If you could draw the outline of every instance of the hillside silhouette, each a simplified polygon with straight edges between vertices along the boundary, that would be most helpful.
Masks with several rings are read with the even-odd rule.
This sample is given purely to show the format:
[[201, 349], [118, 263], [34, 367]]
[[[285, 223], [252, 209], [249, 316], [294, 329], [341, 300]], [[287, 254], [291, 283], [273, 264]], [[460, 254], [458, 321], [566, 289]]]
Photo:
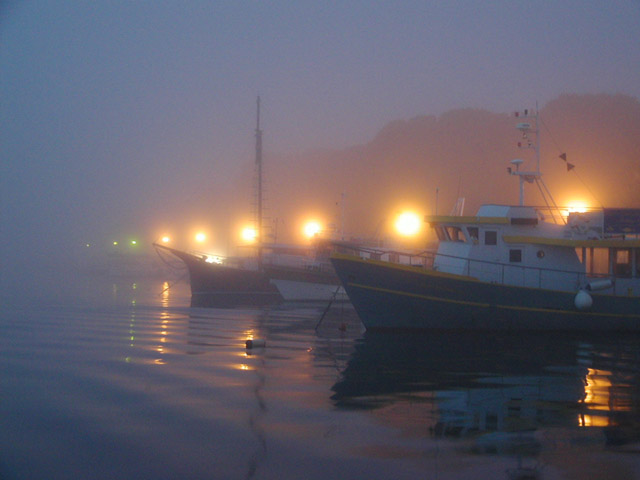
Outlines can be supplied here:
[[[392, 217], [402, 208], [412, 208], [423, 214], [435, 213], [437, 188], [437, 213], [448, 214], [458, 198], [465, 197], [465, 214], [474, 214], [481, 203], [517, 204], [518, 200], [518, 181], [505, 172], [512, 159], [523, 158], [527, 169], [535, 167], [533, 152], [517, 148], [521, 137], [515, 126], [518, 120], [513, 113], [497, 113], [476, 109], [459, 109], [437, 116], [423, 116], [389, 123], [368, 143], [341, 150], [323, 150], [288, 156], [269, 155], [267, 168], [270, 214], [289, 221], [278, 228], [282, 240], [294, 235], [293, 226], [310, 214], [339, 226], [341, 219], [340, 206], [341, 194], [345, 193], [344, 222], [346, 232], [363, 236], [382, 235]], [[541, 166], [545, 181], [560, 206], [578, 198], [593, 206], [640, 207], [640, 102], [636, 98], [624, 95], [571, 95], [567, 93], [540, 108]], [[527, 185], [525, 196], [528, 204], [541, 205], [543, 201], [533, 186]], [[566, 152], [568, 162], [576, 166], [571, 172], [558, 156]]]

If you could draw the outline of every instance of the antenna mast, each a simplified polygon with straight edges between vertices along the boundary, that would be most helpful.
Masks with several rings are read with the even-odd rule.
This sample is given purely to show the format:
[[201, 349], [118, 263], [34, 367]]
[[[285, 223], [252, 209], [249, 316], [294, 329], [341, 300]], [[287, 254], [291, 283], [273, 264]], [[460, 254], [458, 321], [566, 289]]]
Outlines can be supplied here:
[[[520, 190], [519, 199], [519, 205], [524, 206], [524, 185], [525, 181], [529, 183], [537, 182], [541, 179], [540, 164], [539, 138], [538, 117], [537, 111], [532, 112], [526, 108], [523, 112], [516, 112], [516, 117], [524, 120], [531, 119], [531, 121], [524, 121], [517, 124], [516, 127], [522, 134], [522, 139], [518, 144], [518, 148], [532, 149], [535, 153], [536, 167], [534, 171], [520, 171], [519, 169], [524, 161], [520, 159], [513, 160], [511, 163], [515, 166], [515, 171], [511, 170], [508, 172], [519, 177]], [[532, 140], [531, 136], [535, 137]]]
[[255, 135], [256, 140], [255, 153], [255, 165], [257, 177], [257, 207], [255, 223], [256, 225], [256, 239], [258, 243], [258, 268], [262, 269], [262, 237], [263, 233], [262, 224], [263, 216], [262, 193], [262, 131], [260, 127], [260, 95], [257, 98], [257, 117]]
[[[538, 109], [536, 104], [536, 110], [532, 111], [526, 108], [523, 112], [516, 112], [515, 116], [524, 120], [523, 122], [517, 124], [516, 127], [522, 134], [522, 141], [518, 142], [518, 148], [532, 149], [535, 153], [536, 166], [534, 171], [519, 171], [520, 167], [525, 161], [521, 159], [515, 159], [510, 162], [516, 169], [509, 167], [508, 172], [512, 175], [518, 176], [520, 185], [519, 200], [519, 205], [524, 207], [524, 182], [535, 183], [539, 190], [554, 221], [558, 223], [554, 212], [560, 212], [550, 192], [543, 181], [540, 166], [540, 143]], [[566, 223], [561, 214], [560, 219], [562, 223]]]

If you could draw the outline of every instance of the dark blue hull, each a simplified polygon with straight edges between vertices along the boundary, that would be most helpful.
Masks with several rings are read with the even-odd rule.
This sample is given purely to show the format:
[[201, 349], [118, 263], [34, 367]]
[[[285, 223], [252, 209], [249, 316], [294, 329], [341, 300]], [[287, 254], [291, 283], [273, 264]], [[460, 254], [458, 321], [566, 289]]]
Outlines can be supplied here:
[[574, 304], [576, 292], [567, 292], [503, 285], [478, 281], [469, 277], [447, 274], [427, 269], [371, 260], [364, 260], [354, 256], [335, 255], [332, 259], [335, 269], [349, 297], [366, 328], [370, 330], [390, 329], [399, 330], [523, 330], [536, 331], [545, 330], [568, 331], [640, 331], [640, 297], [625, 297], [593, 294], [593, 306], [587, 311], [579, 311]]

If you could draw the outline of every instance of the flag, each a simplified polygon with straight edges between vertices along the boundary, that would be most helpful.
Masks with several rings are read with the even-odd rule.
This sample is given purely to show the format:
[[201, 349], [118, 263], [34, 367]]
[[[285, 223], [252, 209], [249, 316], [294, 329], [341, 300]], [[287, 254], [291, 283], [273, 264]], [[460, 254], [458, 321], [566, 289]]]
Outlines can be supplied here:
[[567, 161], [567, 157], [566, 153], [561, 153], [563, 154], [559, 155], [559, 158], [566, 162]]
[[575, 169], [575, 165], [572, 164], [567, 162], [567, 171], [569, 171], [573, 169], [574, 167]]

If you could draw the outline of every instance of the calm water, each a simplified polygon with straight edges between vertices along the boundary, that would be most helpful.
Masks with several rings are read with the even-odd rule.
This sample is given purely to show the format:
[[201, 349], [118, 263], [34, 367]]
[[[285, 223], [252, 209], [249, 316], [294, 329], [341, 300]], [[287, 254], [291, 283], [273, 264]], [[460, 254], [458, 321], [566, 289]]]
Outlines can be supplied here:
[[[317, 326], [323, 308], [315, 306], [287, 306], [269, 310], [189, 309], [188, 287], [182, 283], [166, 291], [162, 281], [110, 281], [91, 277], [61, 280], [3, 295], [0, 329], [0, 479], [327, 479], [331, 478], [430, 479], [517, 478], [517, 474], [535, 474], [544, 479], [640, 478], [640, 338], [625, 336], [590, 337], [538, 336], [366, 334], [351, 310], [337, 307]], [[266, 340], [266, 348], [247, 351], [244, 342], [250, 337]]]

